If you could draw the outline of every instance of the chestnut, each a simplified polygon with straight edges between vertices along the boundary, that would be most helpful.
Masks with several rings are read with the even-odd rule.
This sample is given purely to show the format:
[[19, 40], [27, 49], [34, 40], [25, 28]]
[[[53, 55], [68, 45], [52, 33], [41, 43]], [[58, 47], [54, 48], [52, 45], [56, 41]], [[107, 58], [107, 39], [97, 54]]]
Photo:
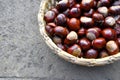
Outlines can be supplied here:
[[119, 26], [120, 24], [120, 15], [116, 22]]
[[47, 11], [44, 16], [44, 18], [47, 23], [52, 22], [53, 22], [56, 16], [55, 12], [53, 11]]
[[57, 44], [63, 43], [62, 42], [62, 38], [58, 37], [59, 36], [55, 36], [52, 38], [54, 43]]
[[108, 7], [110, 6], [110, 0], [99, 0], [97, 4], [97, 7], [105, 6]]
[[106, 50], [102, 50], [101, 52], [100, 50], [99, 57], [99, 58], [103, 58], [109, 56], [107, 51]]
[[54, 28], [54, 34], [61, 37], [66, 37], [69, 32], [68, 29], [61, 26], [58, 26]]
[[104, 25], [107, 27], [114, 27], [116, 23], [115, 19], [113, 17], [109, 16], [107, 17], [106, 17], [104, 21]]
[[62, 12], [66, 10], [69, 6], [69, 4], [68, 0], [62, 0], [60, 1], [59, 1], [56, 7], [60, 12]]
[[120, 38], [118, 38], [117, 37], [116, 42], [118, 45], [119, 47], [120, 45]]
[[81, 8], [86, 11], [88, 11], [92, 8], [94, 7], [94, 0], [82, 0], [81, 4]]
[[90, 41], [86, 38], [81, 38], [83, 39], [80, 39], [78, 43], [81, 47], [83, 50], [87, 50], [90, 49], [91, 45]]
[[59, 10], [58, 12], [57, 8], [52, 8], [51, 11], [54, 11], [57, 16], [59, 14]]
[[93, 12], [95, 13], [92, 15], [93, 20], [96, 22], [103, 22], [104, 20], [104, 16], [101, 14], [97, 12]]
[[120, 24], [116, 23], [115, 27], [114, 28], [116, 32], [117, 35], [120, 35]]
[[94, 12], [93, 8], [92, 10], [91, 8], [88, 12], [84, 12], [83, 15], [87, 17], [91, 17]]
[[109, 9], [109, 13], [112, 15], [119, 15], [120, 13], [120, 5], [116, 6], [111, 6]]
[[81, 9], [81, 5], [79, 4], [75, 4], [74, 7]]
[[81, 36], [80, 37], [85, 35], [86, 33], [86, 29], [84, 28], [80, 28], [77, 33], [79, 35], [77, 36]]
[[77, 57], [82, 58], [84, 56], [84, 52], [80, 52], [82, 53]]
[[102, 48], [106, 45], [106, 41], [105, 38], [98, 38], [92, 41], [92, 45], [93, 47], [98, 49]]
[[86, 32], [86, 36], [89, 40], [93, 40], [99, 37], [100, 33], [99, 29], [97, 28], [89, 28]]
[[92, 59], [90, 58], [95, 58], [93, 59], [97, 58], [98, 54], [98, 51], [94, 49], [90, 49], [86, 51], [88, 52], [85, 53], [85, 58]]
[[76, 18], [72, 18], [67, 22], [69, 29], [70, 27], [70, 30], [76, 31], [80, 29], [80, 20], [79, 20]]
[[81, 24], [86, 27], [91, 27], [95, 24], [94, 23], [93, 19], [88, 17], [82, 16], [80, 19]]
[[120, 0], [118, 0], [112, 3], [114, 4], [111, 5], [115, 6], [119, 6], [120, 4]]
[[69, 6], [69, 8], [72, 8], [76, 3], [76, 1], [74, 0], [68, 0]]
[[79, 45], [75, 44], [73, 45], [67, 49], [67, 51], [68, 53], [73, 55], [77, 57], [81, 55], [81, 49]]
[[71, 31], [67, 36], [65, 40], [64, 39], [64, 44], [71, 45], [75, 43], [76, 43], [76, 42], [78, 38], [78, 36], [76, 32], [75, 31]]
[[53, 23], [48, 23], [45, 27], [45, 29], [50, 36], [52, 36], [54, 33], [54, 28], [57, 26]]
[[111, 40], [106, 43], [106, 48], [110, 55], [113, 55], [118, 53], [119, 52], [119, 48], [117, 43], [115, 41]]
[[68, 9], [64, 11], [63, 14], [67, 17], [71, 16], [70, 15], [69, 13], [70, 9]]
[[56, 26], [56, 24], [52, 22], [53, 23], [48, 23], [47, 25], [51, 26], [53, 28], [57, 27]]
[[100, 34], [102, 30], [100, 29], [102, 28], [100, 28], [96, 26], [96, 27], [93, 28], [96, 29]]
[[80, 8], [73, 7], [72, 9], [71, 7], [71, 10], [69, 12], [70, 17], [72, 17], [76, 18], [80, 16], [81, 14]]
[[110, 28], [105, 28], [107, 29], [103, 29], [102, 34], [102, 36], [108, 40], [115, 40], [117, 36], [116, 31], [114, 29]]
[[97, 2], [98, 1], [94, 0], [94, 5], [93, 9], [96, 10], [97, 8]]
[[66, 24], [67, 20], [65, 15], [63, 14], [59, 14], [55, 19], [55, 24], [56, 22], [57, 26], [62, 26]]
[[106, 7], [99, 7], [97, 11], [105, 17], [108, 15], [108, 8]]
[[66, 47], [62, 44], [56, 44], [59, 48], [65, 51], [66, 51]]

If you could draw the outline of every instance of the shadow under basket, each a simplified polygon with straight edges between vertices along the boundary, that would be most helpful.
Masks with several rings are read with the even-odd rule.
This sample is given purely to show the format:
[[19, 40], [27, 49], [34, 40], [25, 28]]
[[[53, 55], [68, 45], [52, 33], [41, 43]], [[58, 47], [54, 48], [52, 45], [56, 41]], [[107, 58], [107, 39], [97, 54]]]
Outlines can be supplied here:
[[55, 53], [62, 58], [69, 62], [76, 64], [86, 66], [90, 66], [88, 67], [93, 66], [101, 66], [107, 64], [114, 63], [112, 62], [116, 61], [120, 59], [120, 53], [118, 53], [114, 55], [103, 58], [96, 59], [92, 59], [80, 58], [74, 56], [62, 50], [56, 46], [56, 45], [52, 40], [47, 34], [45, 29], [46, 23], [44, 20], [44, 16], [45, 12], [49, 10], [49, 9], [57, 4], [57, 0], [42, 0], [41, 2], [39, 11], [38, 16], [38, 20], [40, 32], [42, 36], [42, 37], [46, 43], [51, 49], [51, 50], [55, 51], [53, 52]]

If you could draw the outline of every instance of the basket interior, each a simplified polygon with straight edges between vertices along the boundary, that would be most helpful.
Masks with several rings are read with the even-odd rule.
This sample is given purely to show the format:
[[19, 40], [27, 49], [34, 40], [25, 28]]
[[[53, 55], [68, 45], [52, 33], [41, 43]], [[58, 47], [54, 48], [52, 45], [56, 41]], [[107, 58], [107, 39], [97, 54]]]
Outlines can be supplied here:
[[79, 58], [69, 54], [66, 52], [57, 47], [56, 45], [47, 34], [45, 30], [45, 26], [46, 24], [44, 20], [44, 16], [45, 12], [49, 10], [49, 9], [53, 7], [57, 4], [59, 0], [42, 0], [40, 5], [40, 9], [38, 15], [38, 20], [40, 28], [40, 32], [43, 38], [46, 43], [54, 52], [55, 53], [62, 58], [68, 61], [79, 65], [90, 66], [99, 66], [112, 63], [115, 61], [120, 59], [120, 53], [110, 56], [104, 58], [94, 59]]

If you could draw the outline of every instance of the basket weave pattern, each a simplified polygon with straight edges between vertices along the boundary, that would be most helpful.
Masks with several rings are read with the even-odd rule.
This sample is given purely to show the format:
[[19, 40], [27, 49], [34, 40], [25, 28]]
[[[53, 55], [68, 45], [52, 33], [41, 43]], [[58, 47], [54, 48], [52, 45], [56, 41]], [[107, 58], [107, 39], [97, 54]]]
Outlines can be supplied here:
[[120, 59], [120, 53], [110, 56], [104, 58], [96, 59], [91, 59], [79, 58], [69, 54], [66, 52], [57, 47], [56, 45], [47, 34], [45, 30], [45, 26], [46, 24], [44, 20], [44, 16], [45, 12], [53, 6], [56, 6], [54, 5], [58, 2], [55, 0], [42, 0], [41, 2], [39, 11], [38, 16], [38, 20], [40, 32], [42, 36], [42, 37], [46, 43], [54, 52], [55, 53], [62, 58], [68, 61], [79, 65], [88, 66], [99, 66], [112, 63], [115, 61]]

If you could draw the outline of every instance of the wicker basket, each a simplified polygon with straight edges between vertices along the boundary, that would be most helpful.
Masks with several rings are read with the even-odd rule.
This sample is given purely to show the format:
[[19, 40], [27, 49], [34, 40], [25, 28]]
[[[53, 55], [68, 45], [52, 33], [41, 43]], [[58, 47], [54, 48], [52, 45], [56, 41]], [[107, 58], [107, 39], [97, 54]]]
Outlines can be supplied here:
[[46, 24], [44, 20], [44, 13], [50, 8], [54, 6], [55, 6], [55, 5], [57, 2], [57, 0], [42, 0], [40, 5], [40, 9], [38, 15], [38, 20], [40, 28], [39, 26], [40, 30], [40, 32], [42, 36], [42, 37], [47, 44], [57, 55], [66, 60], [72, 63], [79, 64], [77, 65], [90, 66], [99, 66], [112, 63], [115, 61], [120, 59], [120, 53], [118, 53], [118, 54], [103, 58], [97, 59], [91, 59], [79, 58], [71, 55], [57, 47], [56, 45], [47, 34], [45, 30], [45, 26]]

